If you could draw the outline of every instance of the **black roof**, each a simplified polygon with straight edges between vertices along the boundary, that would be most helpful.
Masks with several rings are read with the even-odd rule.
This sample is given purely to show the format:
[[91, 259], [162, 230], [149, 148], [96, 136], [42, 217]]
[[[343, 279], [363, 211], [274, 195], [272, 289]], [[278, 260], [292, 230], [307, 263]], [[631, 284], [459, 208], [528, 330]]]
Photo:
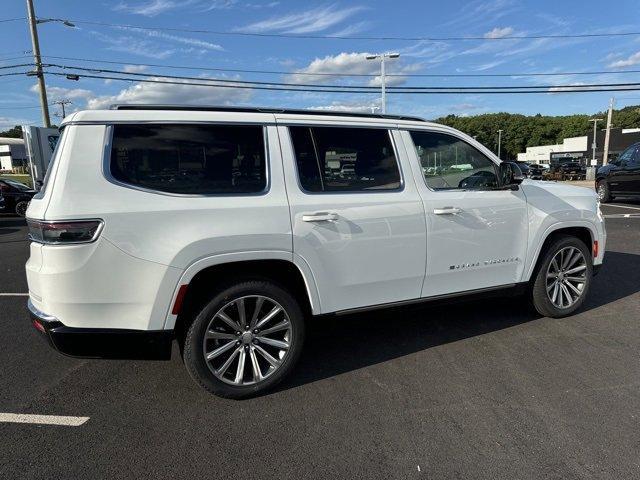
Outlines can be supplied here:
[[114, 110], [163, 110], [186, 111], [207, 111], [230, 112], [272, 113], [296, 114], [326, 116], [339, 116], [401, 120], [422, 121], [426, 121], [419, 117], [399, 115], [380, 114], [356, 112], [340, 112], [325, 110], [316, 110], [294, 109], [279, 108], [245, 107], [213, 106], [187, 105], [170, 105], [138, 104], [113, 104], [110, 108]]

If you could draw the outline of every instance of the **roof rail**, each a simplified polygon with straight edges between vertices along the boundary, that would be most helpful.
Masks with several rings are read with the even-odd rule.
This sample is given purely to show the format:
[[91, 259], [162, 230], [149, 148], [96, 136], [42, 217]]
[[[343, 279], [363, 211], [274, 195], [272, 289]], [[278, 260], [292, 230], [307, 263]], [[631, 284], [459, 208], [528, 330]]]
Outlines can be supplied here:
[[426, 121], [422, 118], [413, 116], [368, 113], [358, 112], [348, 112], [324, 110], [290, 109], [284, 108], [244, 107], [214, 106], [186, 105], [138, 104], [114, 104], [109, 107], [113, 110], [163, 110], [186, 111], [207, 111], [230, 112], [272, 113], [296, 114], [326, 116], [341, 116], [354, 117], [375, 118], [399, 120], [422, 121]]

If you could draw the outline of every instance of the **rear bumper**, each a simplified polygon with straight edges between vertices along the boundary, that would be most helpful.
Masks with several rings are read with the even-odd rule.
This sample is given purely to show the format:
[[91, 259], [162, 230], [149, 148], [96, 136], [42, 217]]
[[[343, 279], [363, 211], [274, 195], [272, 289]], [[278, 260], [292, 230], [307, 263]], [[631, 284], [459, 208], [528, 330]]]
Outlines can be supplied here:
[[51, 347], [63, 354], [74, 357], [87, 358], [122, 359], [170, 360], [171, 355], [173, 331], [167, 330], [148, 331], [140, 330], [89, 328], [75, 328], [66, 326], [56, 318], [37, 309], [29, 299], [27, 304], [32, 323], [36, 329], [44, 336]]

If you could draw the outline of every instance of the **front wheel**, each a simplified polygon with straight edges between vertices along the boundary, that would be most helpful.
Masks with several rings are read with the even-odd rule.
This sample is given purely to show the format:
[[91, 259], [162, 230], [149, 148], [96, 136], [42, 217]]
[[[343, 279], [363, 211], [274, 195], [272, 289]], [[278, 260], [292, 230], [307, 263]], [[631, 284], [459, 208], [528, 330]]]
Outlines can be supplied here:
[[547, 317], [560, 318], [570, 315], [578, 309], [583, 304], [589, 289], [592, 277], [592, 258], [589, 250], [583, 242], [575, 237], [567, 236], [559, 236], [546, 250], [541, 259], [541, 264], [537, 271], [532, 290], [532, 302], [538, 313]]
[[265, 392], [286, 377], [293, 368], [299, 357], [304, 339], [304, 316], [298, 303], [288, 291], [268, 281], [250, 280], [229, 286], [213, 296], [210, 302], [205, 305], [187, 331], [183, 352], [185, 364], [190, 374], [198, 384], [212, 393], [225, 398], [245, 398]]

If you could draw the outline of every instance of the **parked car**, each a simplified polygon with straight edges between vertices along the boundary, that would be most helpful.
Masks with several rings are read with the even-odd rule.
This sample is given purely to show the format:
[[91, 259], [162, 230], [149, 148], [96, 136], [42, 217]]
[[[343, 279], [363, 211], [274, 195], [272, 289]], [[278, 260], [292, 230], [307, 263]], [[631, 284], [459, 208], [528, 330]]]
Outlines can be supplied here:
[[640, 196], [640, 142], [630, 146], [614, 160], [610, 161], [607, 165], [601, 167], [597, 170], [596, 177], [596, 189], [601, 202], [608, 202], [617, 196]]
[[529, 178], [535, 180], [542, 180], [544, 172], [548, 170], [548, 167], [545, 166], [540, 164], [530, 164], [529, 167]]
[[[31, 202], [27, 213], [32, 251], [26, 267], [29, 289], [28, 305], [34, 325], [57, 350], [72, 356], [110, 358], [170, 358], [172, 341], [177, 341], [188, 372], [202, 388], [225, 397], [242, 398], [266, 391], [291, 372], [303, 348], [305, 319], [469, 295], [524, 294], [541, 315], [558, 318], [572, 314], [583, 304], [604, 254], [606, 235], [595, 192], [583, 188], [523, 180], [516, 165], [500, 161], [488, 148], [457, 130], [411, 117], [307, 111], [130, 105], [75, 113], [63, 120], [60, 146], [54, 157], [49, 180]], [[325, 165], [337, 153], [350, 156], [359, 175], [348, 178], [331, 175]], [[436, 159], [439, 170], [425, 171]]]
[[557, 170], [561, 173], [563, 180], [584, 180], [586, 177], [586, 167], [582, 164], [578, 162], [568, 162], [560, 165]]
[[21, 216], [25, 216], [28, 205], [31, 199], [37, 192], [24, 184], [15, 180], [6, 178], [0, 178], [0, 192], [5, 198], [5, 204], [4, 209], [8, 211], [13, 212]]
[[518, 166], [519, 167], [521, 172], [522, 172], [523, 177], [528, 178], [530, 177], [530, 164], [529, 164], [525, 162], [515, 162]]

